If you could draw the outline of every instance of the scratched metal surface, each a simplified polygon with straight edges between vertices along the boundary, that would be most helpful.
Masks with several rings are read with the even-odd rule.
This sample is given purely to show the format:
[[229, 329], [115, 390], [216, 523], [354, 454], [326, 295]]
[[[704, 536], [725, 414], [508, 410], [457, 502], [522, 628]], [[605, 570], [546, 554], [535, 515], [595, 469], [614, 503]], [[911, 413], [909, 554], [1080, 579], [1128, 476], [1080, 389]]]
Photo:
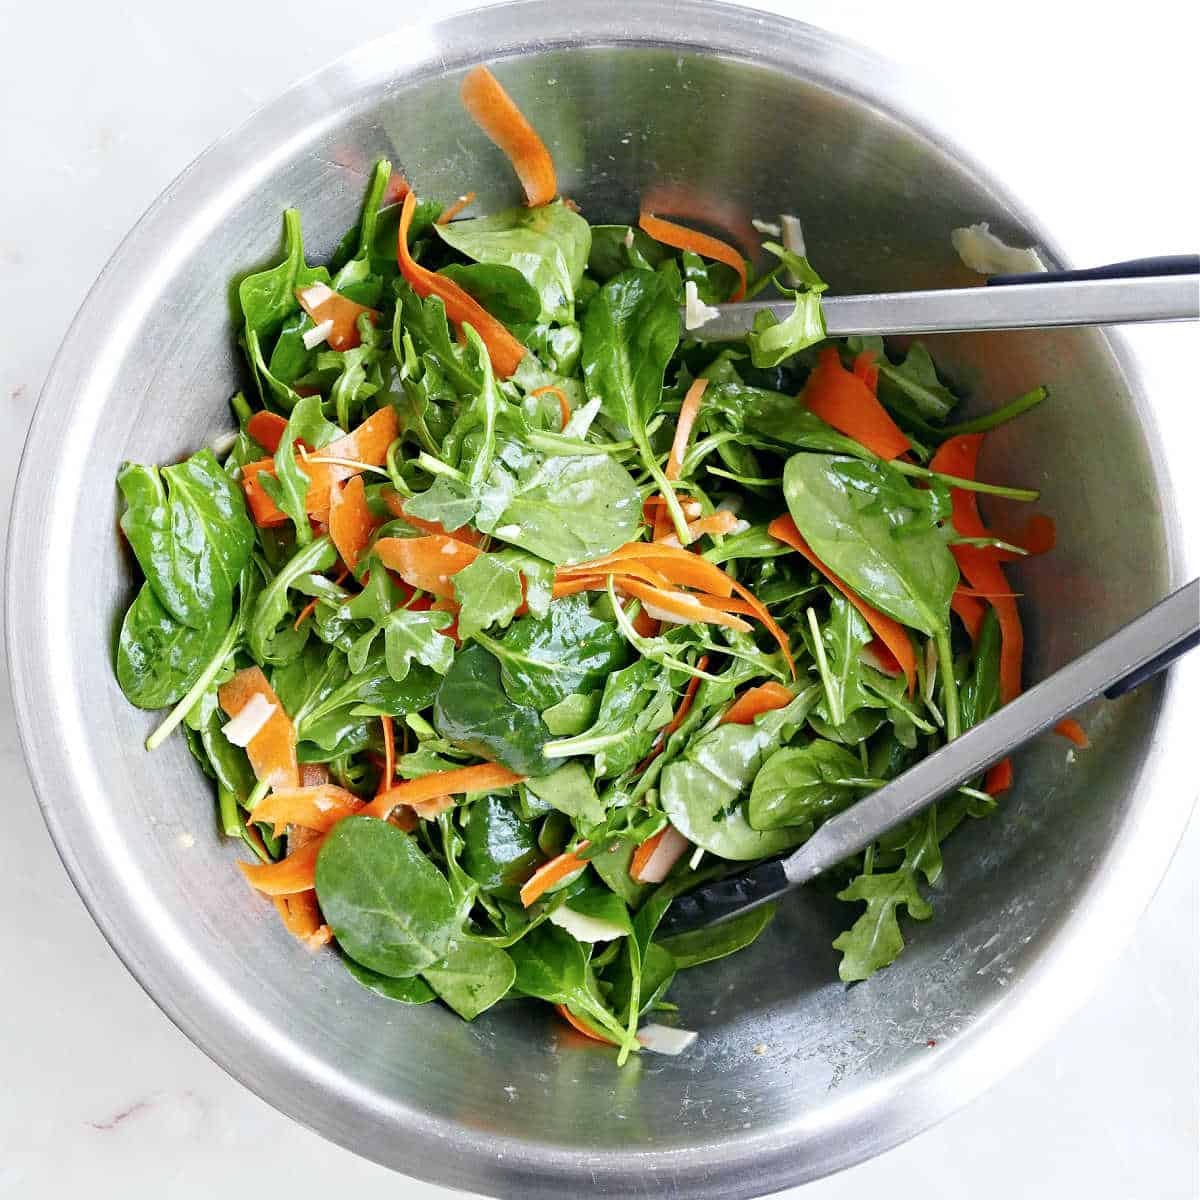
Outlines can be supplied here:
[[[905, 114], [901, 81], [870, 56], [808, 28], [709, 4], [554, 4], [537, 2], [382, 41], [329, 68], [221, 143], [163, 195], [97, 285], [48, 383], [31, 441], [33, 459], [68, 419], [73, 432], [48, 491], [19, 490], [13, 557], [45, 582], [46, 610], [9, 609], [14, 688], [27, 749], [44, 726], [76, 731], [73, 756], [42, 746], [32, 773], [62, 855], [89, 907], [132, 971], [180, 1026], [229, 1070], [277, 1106], [343, 1144], [411, 1174], [494, 1194], [559, 1195], [584, 1186], [616, 1194], [746, 1197], [824, 1174], [906, 1138], [979, 1091], [1065, 1010], [1149, 897], [1186, 818], [1186, 803], [1156, 794], [1152, 778], [1172, 717], [1161, 687], [1096, 713], [1096, 750], [1071, 767], [1061, 744], [1041, 741], [1018, 758], [1018, 787], [996, 819], [963, 829], [948, 847], [935, 921], [912, 929], [912, 946], [895, 968], [850, 991], [838, 985], [830, 943], [845, 915], [816, 892], [795, 898], [752, 951], [685, 975], [674, 989], [683, 1024], [702, 1033], [696, 1052], [678, 1059], [647, 1057], [626, 1071], [568, 1041], [541, 1010], [511, 1005], [468, 1026], [437, 1006], [408, 1011], [370, 998], [328, 957], [311, 961], [229, 869], [234, 850], [205, 833], [185, 858], [168, 835], [208, 800], [208, 785], [178, 740], [149, 760], [138, 750], [148, 720], [125, 705], [112, 680], [107, 648], [133, 579], [117, 548], [112, 472], [124, 457], [156, 462], [185, 453], [228, 423], [226, 399], [240, 377], [225, 310], [228, 278], [271, 257], [286, 204], [302, 209], [311, 257], [322, 256], [354, 217], [370, 161], [384, 153], [426, 192], [455, 195], [469, 179], [485, 208], [517, 199], [514, 183], [495, 152], [461, 117], [454, 94], [460, 69], [486, 55], [554, 148], [562, 187], [594, 218], [627, 218], [639, 202], [746, 235], [750, 216], [801, 206], [838, 291], [970, 283], [947, 240], [949, 229], [985, 217], [1000, 235], [1053, 248], [1050, 238], [978, 169]], [[1042, 487], [1060, 528], [1062, 551], [1023, 570], [1032, 678], [1048, 672], [1166, 592], [1176, 534], [1158, 506], [1164, 484], [1143, 406], [1117, 346], [1095, 331], [943, 338], [931, 346], [985, 408], [1046, 381], [1056, 401], [992, 440], [987, 470]]]

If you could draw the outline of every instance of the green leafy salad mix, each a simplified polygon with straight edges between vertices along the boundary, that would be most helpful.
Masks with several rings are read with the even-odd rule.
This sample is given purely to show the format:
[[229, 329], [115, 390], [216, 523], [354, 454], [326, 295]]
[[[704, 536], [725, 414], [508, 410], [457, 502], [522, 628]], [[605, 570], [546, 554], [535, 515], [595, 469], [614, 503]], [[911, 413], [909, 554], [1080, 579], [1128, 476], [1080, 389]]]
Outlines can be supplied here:
[[[828, 340], [820, 314], [821, 279], [801, 254], [767, 241], [771, 269], [752, 282], [739, 249], [651, 213], [632, 225], [594, 225], [558, 193], [550, 156], [490, 73], [477, 67], [462, 89], [468, 112], [513, 161], [529, 203], [480, 217], [418, 198], [382, 161], [374, 169], [360, 218], [325, 265], [308, 265], [296, 212], [285, 213], [283, 261], [239, 282], [240, 337], [253, 383], [231, 401], [238, 432], [220, 454], [206, 448], [169, 467], [123, 466], [121, 526], [145, 576], [118, 635], [116, 678], [137, 707], [171, 710], [147, 742], [152, 750], [177, 729], [216, 788], [219, 828], [251, 851], [242, 873], [307, 947], [333, 945], [353, 978], [380, 997], [414, 1005], [438, 998], [466, 1020], [513, 996], [546, 1000], [582, 1033], [629, 1052], [663, 1043], [645, 1032], [677, 972], [746, 947], [771, 920], [766, 908], [712, 929], [663, 938], [657, 928], [673, 899], [696, 885], [798, 847], [821, 824], [1011, 699], [1020, 688], [1021, 624], [1002, 562], [1051, 545], [1053, 525], [1038, 516], [1016, 533], [987, 529], [976, 507], [980, 491], [1031, 501], [1036, 493], [977, 482], [976, 461], [986, 431], [1045, 397], [1041, 389], [982, 419], [954, 424], [957, 401], [919, 342], [896, 355], [875, 339]], [[928, 920], [944, 840], [962, 821], [987, 815], [1012, 779], [1006, 762], [873, 844], [824, 881], [846, 904], [846, 930], [836, 939], [842, 980], [865, 980], [903, 950], [901, 919]], [[767, 288], [795, 300], [788, 320], [763, 316], [742, 343], [695, 341], [679, 316]]]

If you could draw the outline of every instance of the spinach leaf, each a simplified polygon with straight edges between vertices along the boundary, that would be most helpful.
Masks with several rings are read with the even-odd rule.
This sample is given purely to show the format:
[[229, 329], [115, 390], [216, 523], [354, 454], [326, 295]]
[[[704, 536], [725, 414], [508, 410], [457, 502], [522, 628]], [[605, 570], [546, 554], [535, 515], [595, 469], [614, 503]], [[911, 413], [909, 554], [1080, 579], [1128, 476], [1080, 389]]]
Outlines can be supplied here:
[[[360, 304], [372, 307], [379, 303], [383, 286], [382, 272], [377, 269], [372, 253], [380, 223], [380, 207], [386, 193], [391, 171], [391, 163], [381, 159], [376, 162], [365, 194], [359, 223], [353, 232], [356, 236], [357, 246], [353, 255], [340, 264], [332, 281], [333, 289]], [[387, 257], [387, 273], [394, 274], [397, 268], [393, 243], [392, 253]]]
[[807, 827], [757, 830], [747, 820], [742, 795], [753, 782], [764, 760], [802, 724], [821, 695], [819, 685], [809, 686], [785, 707], [758, 717], [752, 725], [725, 724], [694, 740], [680, 757], [663, 768], [660, 778], [660, 802], [672, 824], [692, 842], [723, 858], [741, 861], [767, 857], [798, 845], [811, 833]]
[[416, 1005], [430, 1002], [436, 998], [436, 994], [430, 986], [419, 977], [393, 978], [368, 969], [347, 956], [343, 955], [342, 961], [350, 975], [366, 989], [388, 999], [403, 1003]]
[[505, 265], [519, 271], [539, 295], [542, 319], [566, 324], [574, 319], [574, 291], [582, 279], [591, 245], [591, 231], [586, 221], [560, 202], [533, 208], [514, 208], [487, 216], [434, 226], [443, 241], [475, 262]]
[[[631, 840], [618, 840], [613, 845], [597, 854], [589, 860], [602, 881], [633, 909], [639, 907], [650, 892], [650, 885], [636, 883], [629, 874], [633, 855], [638, 845]], [[618, 1011], [629, 1007], [616, 1004]]]
[[861, 457], [867, 454], [860, 444], [835, 430], [806, 408], [795, 396], [748, 385], [735, 378], [709, 384], [704, 393], [702, 413], [709, 423], [719, 416], [735, 430], [753, 433], [770, 442], [796, 448]]
[[564, 765], [546, 776], [528, 781], [525, 786], [536, 797], [572, 819], [580, 829], [585, 829], [604, 820], [605, 809], [585, 768], [579, 763], [572, 762]]
[[446, 879], [420, 849], [415, 839], [386, 822], [369, 817], [351, 816], [337, 823], [328, 833], [318, 855], [315, 874], [317, 896], [323, 914], [344, 952], [362, 965], [381, 974], [398, 978], [413, 976], [445, 957], [456, 930], [454, 906]]
[[116, 673], [118, 682], [127, 699], [136, 706], [145, 709], [163, 708], [173, 704], [186, 694], [224, 640], [226, 630], [217, 621], [197, 629], [177, 621], [162, 605], [148, 582], [144, 582], [122, 621], [117, 650]]
[[[864, 495], [862, 489], [849, 483], [837, 467], [852, 460], [836, 456], [800, 453], [788, 459], [784, 473], [784, 495], [796, 526], [817, 555], [841, 579], [873, 605], [902, 623], [933, 637], [945, 632], [948, 622], [950, 597], [958, 580], [958, 568], [938, 528], [907, 528], [903, 536], [897, 536], [898, 525], [909, 523], [907, 514], [897, 515], [896, 510]], [[884, 477], [884, 466], [859, 462], [857, 466], [879, 482], [880, 490], [896, 486]]]
[[542, 711], [542, 720], [549, 732], [556, 738], [573, 736], [583, 732], [593, 724], [598, 713], [601, 700], [601, 691], [585, 693], [577, 693], [567, 696], [560, 702]]
[[232, 608], [233, 590], [254, 546], [254, 533], [240, 489], [230, 480], [208, 448], [177, 464], [160, 469], [126, 463], [116, 478], [128, 506], [119, 521], [146, 578], [164, 609], [176, 620], [195, 629], [227, 626]]
[[458, 934], [451, 940], [447, 954], [436, 963], [424, 969], [422, 977], [449, 1007], [466, 1020], [472, 1020], [505, 996], [516, 979], [516, 969], [510, 955], [503, 949], [467, 934]]
[[438, 272], [455, 283], [479, 302], [489, 313], [508, 326], [534, 322], [539, 318], [542, 304], [540, 295], [521, 273], [513, 267], [490, 263], [450, 264]]
[[768, 830], [786, 827], [804, 827], [811, 833], [819, 823], [848, 807], [865, 790], [858, 781], [864, 776], [858, 757], [832, 741], [817, 739], [804, 746], [780, 749], [769, 757], [755, 777], [747, 807], [748, 820], [755, 829]]
[[502, 638], [480, 637], [480, 642], [499, 660], [501, 680], [509, 697], [516, 703], [541, 710], [550, 708], [574, 693], [594, 689], [627, 660], [627, 645], [616, 624], [593, 615], [585, 594], [560, 598], [541, 619], [530, 616], [517, 620]]
[[739, 951], [754, 942], [770, 922], [776, 912], [776, 904], [770, 903], [759, 907], [714, 927], [692, 930], [653, 943], [669, 953], [675, 969], [680, 970], [717, 960]]
[[603, 283], [631, 267], [651, 271], [671, 257], [672, 251], [648, 236], [639, 228], [626, 225], [599, 225], [591, 227], [592, 242], [587, 264], [590, 274]]
[[479, 645], [460, 650], [438, 690], [434, 705], [434, 724], [440, 733], [469, 751], [494, 760], [520, 774], [534, 776], [547, 774], [554, 766], [542, 753], [547, 736], [536, 709], [516, 703], [508, 697], [501, 683], [500, 670], [496, 659]]
[[307, 624], [296, 630], [290, 615], [289, 591], [305, 576], [327, 570], [335, 564], [337, 554], [327, 534], [299, 549], [260, 592], [247, 626], [247, 645], [257, 663], [281, 665], [291, 661], [302, 651], [310, 633]]
[[[660, 943], [650, 942], [640, 957], [640, 972], [636, 981], [638, 986], [637, 1015], [642, 1016], [663, 998], [676, 973], [676, 965], [670, 953]], [[615, 1011], [628, 1013], [634, 1003], [633, 989], [634, 978], [626, 957], [619, 956], [613, 976], [609, 1000]], [[622, 946], [623, 955], [628, 956], [631, 950]]]
[[490, 795], [472, 802], [467, 812], [464, 825], [465, 848], [463, 856], [463, 868], [485, 890], [516, 899], [519, 888], [535, 870], [542, 858], [538, 848], [532, 825], [520, 818], [510, 799]]
[[897, 919], [897, 909], [903, 905], [912, 919], [925, 920], [932, 916], [932, 909], [920, 893], [914, 871], [905, 867], [891, 873], [859, 875], [837, 895], [840, 900], [865, 902], [867, 907], [851, 928], [840, 935], [832, 945], [843, 953], [838, 973], [845, 983], [866, 979], [877, 970], [891, 963], [905, 947]]

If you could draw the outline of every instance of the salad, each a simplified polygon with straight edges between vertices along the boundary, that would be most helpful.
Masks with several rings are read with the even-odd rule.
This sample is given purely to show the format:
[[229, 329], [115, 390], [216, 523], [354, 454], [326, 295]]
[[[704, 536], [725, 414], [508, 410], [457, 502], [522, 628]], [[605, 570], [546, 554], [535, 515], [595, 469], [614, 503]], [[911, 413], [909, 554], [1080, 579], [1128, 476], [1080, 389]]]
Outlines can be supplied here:
[[[465, 109], [512, 161], [528, 204], [470, 216], [471, 194], [444, 208], [378, 162], [358, 221], [323, 266], [307, 262], [297, 212], [285, 212], [283, 261], [237, 284], [249, 386], [231, 399], [237, 433], [170, 466], [123, 465], [121, 526], [145, 577], [120, 628], [115, 677], [133, 705], [171, 711], [146, 742], [154, 750], [177, 729], [215, 786], [219, 827], [251, 852], [240, 871], [306, 947], [333, 946], [353, 978], [379, 996], [412, 1005], [439, 999], [468, 1021], [511, 996], [545, 1000], [582, 1034], [629, 1052], [680, 1049], [690, 1036], [657, 1021], [676, 973], [749, 946], [772, 918], [769, 906], [717, 927], [661, 939], [655, 932], [672, 899], [696, 885], [797, 847], [823, 822], [1014, 697], [1021, 687], [1022, 625], [1003, 563], [1053, 546], [1053, 523], [1036, 515], [1017, 530], [986, 527], [976, 506], [980, 492], [1030, 502], [1037, 493], [977, 480], [976, 463], [986, 432], [1045, 399], [1040, 388], [977, 420], [955, 421], [958, 401], [919, 342], [894, 355], [876, 338], [826, 339], [819, 300], [825, 284], [795, 243], [762, 242], [772, 266], [754, 280], [740, 248], [652, 213], [632, 225], [593, 225], [559, 190], [547, 149], [486, 67], [464, 81]], [[928, 920], [945, 838], [962, 822], [988, 815], [1013, 779], [1005, 761], [870, 847], [821, 883], [846, 903], [840, 978], [860, 981], [893, 961], [905, 945], [899, 919]], [[688, 335], [710, 306], [767, 290], [795, 301], [785, 321], [763, 314], [743, 343], [707, 344]]]

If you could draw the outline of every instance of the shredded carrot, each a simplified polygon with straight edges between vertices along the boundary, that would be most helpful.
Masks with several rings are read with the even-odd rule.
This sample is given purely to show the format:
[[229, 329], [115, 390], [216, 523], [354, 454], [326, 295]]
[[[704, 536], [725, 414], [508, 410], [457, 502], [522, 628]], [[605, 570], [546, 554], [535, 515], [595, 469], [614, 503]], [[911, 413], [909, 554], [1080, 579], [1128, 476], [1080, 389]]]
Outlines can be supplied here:
[[878, 637], [873, 637], [863, 649], [863, 653], [872, 666], [884, 673], [894, 677], [902, 673], [900, 665], [888, 647]]
[[454, 795], [507, 787], [523, 781], [523, 777], [493, 762], [435, 772], [396, 785], [381, 793], [362, 810], [364, 815], [384, 818], [397, 805], [413, 805], [445, 795]]
[[857, 441], [879, 457], [890, 460], [911, 449], [910, 443], [861, 377], [843, 368], [837, 347], [829, 346], [819, 352], [817, 365], [811, 372], [799, 397], [810, 411], [834, 428]]
[[439, 597], [453, 599], [454, 593], [452, 576], [473, 562], [481, 552], [477, 548], [445, 534], [431, 534], [414, 538], [380, 538], [373, 550], [386, 567], [395, 572], [409, 585]]
[[559, 403], [561, 416], [561, 428], [565, 429], [571, 417], [571, 408], [565, 392], [560, 388], [554, 385], [546, 385], [533, 390], [530, 394], [536, 396], [547, 393], [554, 393]]
[[542, 140], [489, 69], [481, 64], [468, 72], [460, 88], [460, 97], [467, 112], [488, 137], [509, 159], [523, 187], [529, 208], [546, 204], [553, 200], [558, 190], [554, 164]]
[[426, 800], [413, 802], [408, 808], [420, 819], [431, 820], [454, 806], [455, 802], [451, 796], [441, 795]]
[[454, 530], [448, 531], [438, 522], [428, 521], [408, 514], [405, 510], [405, 498], [391, 490], [384, 490], [383, 499], [393, 515], [403, 520], [413, 527], [425, 533], [449, 536], [473, 546], [480, 546], [483, 536], [468, 524]]
[[[520, 889], [520, 898], [523, 906], [527, 908], [551, 887], [574, 872], [586, 866], [586, 860], [579, 859], [573, 852], [565, 852], [541, 865]], [[584, 850], [589, 844], [586, 840], [579, 843], [578, 849]]]
[[1054, 732], [1066, 738], [1082, 749], [1087, 749], [1090, 745], [1090, 739], [1079, 722], [1071, 717], [1057, 723], [1054, 727]]
[[[692, 706], [696, 692], [701, 681], [698, 676], [690, 676], [679, 705], [671, 720], [659, 731], [651, 751], [638, 766], [637, 773], [642, 772], [664, 749], [667, 741], [681, 726]], [[703, 671], [708, 667], [709, 657], [703, 654], [697, 661], [696, 666], [698, 670]], [[658, 834], [653, 838], [647, 840], [657, 844]], [[638, 875], [631, 868], [631, 873], [635, 879]], [[635, 853], [634, 863], [638, 858]]]
[[377, 794], [381, 793], [391, 787], [395, 777], [395, 747], [393, 722], [391, 717], [385, 714], [380, 717], [382, 737], [385, 753], [383, 766]]
[[277, 789], [299, 787], [299, 770], [296, 754], [296, 736], [294, 726], [279, 699], [259, 667], [253, 666], [237, 671], [218, 691], [218, 701], [223, 711], [232, 718], [237, 716], [256, 694], [262, 696], [273, 708], [270, 716], [245, 747], [246, 752], [257, 779]]
[[774, 520], [768, 527], [768, 533], [799, 552], [842, 593], [864, 618], [874, 633], [888, 648], [905, 674], [910, 695], [916, 683], [916, 661], [911, 642], [904, 628], [892, 618], [880, 612], [865, 602], [834, 574], [816, 555], [803, 538], [790, 515], [785, 514]]
[[373, 533], [380, 523], [371, 513], [366, 501], [365, 486], [361, 475], [355, 475], [341, 487], [335, 486], [331, 491], [328, 524], [331, 538], [343, 562], [351, 571], [355, 568]]
[[[1043, 514], [1034, 514], [1021, 527], [1010, 529], [998, 525], [993, 531], [998, 539], [1025, 550], [1025, 556], [1034, 556], [1044, 554], [1054, 549], [1057, 539], [1056, 524], [1052, 518]], [[994, 547], [994, 553], [998, 561], [1008, 561], [1020, 559], [1022, 555]]]
[[[386, 403], [356, 429], [315, 452], [318, 460], [335, 459], [339, 462], [316, 461], [300, 456], [297, 465], [310, 481], [306, 496], [306, 509], [309, 515], [321, 521], [326, 521], [329, 513], [331, 491], [338, 484], [359, 473], [362, 467], [383, 465], [387, 451], [399, 432], [395, 408]], [[254, 522], [262, 528], [286, 523], [287, 518], [264, 491], [257, 478], [260, 471], [274, 476], [274, 462], [270, 459], [264, 459], [242, 467], [242, 485]]]
[[331, 782], [331, 776], [327, 765], [323, 763], [300, 763], [300, 787], [314, 787], [323, 785]]
[[253, 413], [246, 425], [246, 433], [270, 454], [274, 454], [287, 429], [287, 420], [279, 414], [263, 411]]
[[688, 523], [688, 531], [692, 541], [703, 535], [719, 534], [723, 535], [731, 532], [737, 524], [737, 518], [733, 513], [727, 510], [721, 510], [708, 516], [692, 522]]
[[633, 628], [642, 637], [653, 637], [658, 635], [661, 629], [661, 622], [650, 616], [643, 608], [639, 607], [638, 611], [632, 621]]
[[[996, 560], [994, 550], [955, 543], [950, 548], [963, 574], [974, 589], [988, 598], [996, 612], [1001, 632], [1000, 687], [1002, 704], [1010, 702], [1021, 691], [1021, 671], [1023, 652], [1023, 631], [1017, 607], [1002, 569]], [[967, 479], [975, 479], [978, 454], [983, 435], [959, 435], [944, 442], [929, 464], [932, 470]], [[958, 488], [951, 488], [953, 528], [962, 537], [988, 537], [988, 532], [979, 515], [975, 493]]]
[[745, 690], [725, 712], [719, 724], [735, 724], [748, 725], [761, 714], [787, 706], [795, 697], [794, 693], [786, 687], [776, 682], [768, 682]]
[[486, 347], [494, 372], [503, 379], [509, 378], [517, 368], [526, 351], [501, 322], [492, 317], [476, 300], [454, 282], [423, 267], [412, 258], [408, 245], [408, 235], [416, 205], [415, 195], [410, 192], [403, 202], [397, 246], [397, 258], [401, 274], [419, 296], [437, 295], [443, 302], [447, 316], [457, 328], [469, 323], [476, 331]]
[[584, 1021], [576, 1016], [564, 1005], [560, 1004], [555, 1006], [556, 1010], [566, 1023], [579, 1033], [588, 1039], [611, 1045], [616, 1044], [609, 1038], [599, 1033]]
[[597, 575], [567, 576], [556, 575], [551, 596], [555, 599], [594, 590], [603, 590], [606, 586], [606, 580], [604, 576]]
[[254, 863], [238, 862], [238, 867], [252, 887], [265, 894], [273, 896], [290, 895], [312, 889], [315, 885], [315, 865], [319, 851], [326, 835], [322, 834], [295, 850], [285, 858], [276, 863]]
[[992, 797], [1010, 789], [1013, 784], [1013, 771], [1011, 759], [1005, 758], [988, 769], [985, 775], [984, 789]]
[[[298, 631], [304, 622], [315, 610], [319, 602], [320, 597], [313, 597], [302, 609], [294, 622], [293, 629]], [[348, 577], [349, 573], [348, 569], [342, 569], [334, 580], [335, 585], [341, 585]]]
[[470, 191], [460, 197], [443, 211], [436, 220], [437, 224], [444, 225], [449, 223], [476, 199], [476, 191]]
[[620, 586], [623, 591], [639, 599], [644, 603], [680, 619], [685, 623], [701, 622], [723, 626], [747, 633], [753, 628], [746, 622], [704, 604], [689, 593], [662, 589], [623, 574], [620, 580]]
[[619, 574], [629, 559], [651, 564], [675, 585], [697, 588], [716, 595], [728, 596], [733, 593], [734, 583], [725, 572], [696, 553], [677, 547], [659, 543], [629, 542], [601, 558], [559, 568], [559, 573], [565, 576]]
[[675, 434], [664, 472], [668, 480], [678, 480], [682, 465], [700, 407], [703, 396], [709, 382], [707, 378], [697, 378], [690, 385], [683, 401], [677, 420]]
[[290, 895], [272, 897], [288, 932], [314, 952], [332, 940], [332, 932], [322, 921], [314, 891], [306, 891]]
[[357, 796], [342, 788], [332, 784], [276, 789], [259, 801], [250, 816], [256, 823], [273, 824], [276, 836], [281, 835], [289, 824], [324, 833], [344, 817], [359, 811], [363, 803]]
[[973, 644], [978, 642], [980, 630], [986, 609], [984, 604], [977, 598], [961, 588], [956, 588], [951, 597], [951, 609], [961, 620]]
[[852, 365], [852, 371], [874, 395], [876, 394], [879, 370], [875, 360], [875, 351], [866, 350], [859, 353], [855, 358]]
[[724, 263], [736, 272], [739, 283], [730, 299], [736, 302], [744, 298], [747, 282], [745, 260], [735, 248], [717, 238], [699, 232], [665, 219], [643, 212], [639, 216], [638, 226], [649, 236], [660, 243]]
[[[329, 346], [335, 351], [344, 351], [358, 347], [361, 341], [357, 323], [361, 314], [368, 314], [373, 324], [380, 316], [378, 311], [357, 303], [324, 285], [309, 285], [308, 287], [296, 289], [295, 294], [300, 305], [317, 327], [331, 321], [333, 326], [326, 339]], [[315, 304], [310, 301], [310, 288], [321, 288], [327, 293]]]
[[402, 201], [411, 189], [407, 179], [401, 174], [390, 176], [384, 196], [384, 204], [390, 206]]

